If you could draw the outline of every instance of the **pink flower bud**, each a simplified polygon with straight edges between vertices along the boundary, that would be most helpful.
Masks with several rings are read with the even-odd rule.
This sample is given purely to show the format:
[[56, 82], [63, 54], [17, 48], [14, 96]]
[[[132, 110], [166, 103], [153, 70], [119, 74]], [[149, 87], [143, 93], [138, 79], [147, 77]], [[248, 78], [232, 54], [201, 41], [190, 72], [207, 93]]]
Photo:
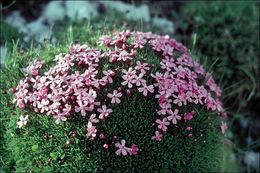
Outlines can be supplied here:
[[34, 110], [37, 114], [39, 111], [39, 109], [38, 108], [34, 108]]
[[19, 102], [18, 107], [21, 109], [25, 109], [25, 104], [23, 102]]
[[102, 132], [99, 136], [100, 139], [105, 139], [105, 136]]
[[14, 88], [11, 87], [9, 90], [10, 93], [14, 93]]
[[68, 145], [72, 143], [72, 141], [71, 140], [67, 140], [66, 143]]
[[109, 145], [108, 144], [104, 144], [103, 147], [103, 148], [108, 149]]

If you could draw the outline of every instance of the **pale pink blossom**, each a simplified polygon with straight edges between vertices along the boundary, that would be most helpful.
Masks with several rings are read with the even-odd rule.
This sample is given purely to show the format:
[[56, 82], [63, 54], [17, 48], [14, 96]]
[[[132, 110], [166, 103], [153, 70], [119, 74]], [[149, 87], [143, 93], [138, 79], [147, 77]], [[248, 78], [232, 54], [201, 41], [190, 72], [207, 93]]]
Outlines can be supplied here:
[[102, 108], [98, 108], [97, 110], [100, 114], [99, 115], [99, 119], [103, 119], [109, 115], [111, 112], [112, 114], [112, 109], [109, 109], [105, 106], [107, 105], [102, 105]]
[[78, 106], [75, 106], [75, 112], [80, 112], [82, 116], [85, 116], [86, 114], [86, 110], [87, 110], [86, 106], [86, 102], [80, 101], [76, 102], [78, 103]]
[[135, 83], [136, 86], [140, 86], [146, 84], [146, 80], [142, 78], [145, 76], [143, 75], [145, 74], [141, 73], [137, 76], [136, 77], [132, 82]]
[[122, 142], [120, 143], [116, 143], [115, 145], [118, 149], [116, 152], [117, 155], [121, 155], [121, 154], [125, 156], [127, 155], [127, 150], [128, 152], [129, 148], [125, 146], [126, 141], [124, 139], [120, 141]]
[[139, 61], [137, 61], [136, 64], [135, 69], [140, 71], [141, 73], [145, 74], [146, 72], [147, 71], [151, 68], [148, 67], [148, 63], [142, 63]]
[[138, 89], [139, 92], [143, 93], [144, 96], [147, 96], [149, 90], [150, 93], [152, 93], [154, 92], [154, 86], [152, 85], [147, 86], [146, 84], [143, 84], [143, 86], [139, 88]]
[[164, 120], [157, 119], [156, 122], [158, 124], [158, 128], [162, 130], [163, 131], [165, 131], [169, 128], [167, 126], [171, 124], [166, 120], [168, 119], [164, 118], [162, 119]]
[[94, 125], [90, 122], [88, 122], [87, 127], [87, 135], [86, 133], [87, 138], [94, 139], [96, 136], [97, 131], [96, 126], [92, 126]]
[[56, 114], [58, 115], [54, 115], [55, 123], [58, 124], [63, 121], [66, 121], [68, 119], [63, 115], [65, 114]]
[[110, 93], [107, 94], [108, 97], [111, 98], [111, 103], [116, 103], [118, 104], [122, 101], [118, 98], [122, 97], [122, 93], [117, 91], [118, 90], [114, 90], [112, 94]]
[[91, 114], [91, 115], [88, 121], [92, 123], [98, 123], [100, 121], [98, 120], [100, 119], [96, 118], [96, 114]]

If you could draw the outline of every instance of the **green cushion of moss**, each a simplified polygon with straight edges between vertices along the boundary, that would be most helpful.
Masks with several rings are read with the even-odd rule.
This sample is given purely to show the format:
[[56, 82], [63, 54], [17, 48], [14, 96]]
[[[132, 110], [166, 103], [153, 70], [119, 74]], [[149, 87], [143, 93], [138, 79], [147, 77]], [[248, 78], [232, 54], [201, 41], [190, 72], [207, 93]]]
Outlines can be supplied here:
[[[133, 93], [128, 97], [124, 98], [119, 106], [113, 108], [113, 112], [108, 120], [97, 127], [104, 132], [107, 138], [103, 140], [90, 141], [86, 139], [85, 134], [87, 121], [81, 117], [76, 117], [60, 125], [55, 124], [53, 118], [43, 115], [35, 115], [34, 113], [21, 111], [15, 108], [13, 104], [6, 104], [11, 101], [12, 96], [4, 91], [16, 85], [22, 77], [21, 68], [34, 57], [41, 57], [49, 62], [53, 58], [55, 54], [66, 52], [68, 45], [60, 45], [52, 46], [47, 43], [41, 48], [37, 48], [31, 49], [21, 54], [15, 45], [5, 68], [1, 69], [1, 112], [0, 116], [1, 122], [1, 146], [0, 148], [2, 159], [0, 169], [6, 172], [80, 172], [188, 172], [215, 171], [220, 169], [222, 157], [223, 138], [218, 128], [220, 121], [216, 114], [208, 113], [201, 108], [197, 107], [197, 116], [187, 124], [181, 123], [167, 134], [161, 142], [151, 140], [155, 127], [152, 126], [156, 111], [156, 104], [154, 99], [150, 97], [146, 98], [137, 93]], [[129, 157], [124, 157], [115, 155], [115, 151], [112, 146], [107, 150], [102, 147], [105, 142], [113, 146], [115, 141], [111, 140], [115, 134], [116, 135], [132, 143], [136, 143], [141, 150], [137, 156]], [[19, 116], [26, 113], [30, 114], [30, 122], [24, 129], [16, 129], [16, 122]], [[188, 138], [186, 128], [189, 123], [193, 128], [193, 138]], [[144, 51], [142, 55], [147, 57], [147, 61], [157, 62], [149, 52]], [[92, 37], [87, 37], [86, 42], [93, 42]], [[93, 37], [97, 37], [97, 32], [91, 31], [92, 33]], [[71, 135], [73, 132], [77, 133], [76, 138]], [[67, 140], [70, 140], [72, 144], [66, 145]]]

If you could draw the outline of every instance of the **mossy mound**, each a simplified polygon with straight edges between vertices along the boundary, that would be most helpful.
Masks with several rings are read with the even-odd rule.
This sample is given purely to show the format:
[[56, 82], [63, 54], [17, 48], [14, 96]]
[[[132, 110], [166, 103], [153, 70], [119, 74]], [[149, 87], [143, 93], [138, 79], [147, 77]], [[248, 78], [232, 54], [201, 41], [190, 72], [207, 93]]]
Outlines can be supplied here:
[[[6, 172], [114, 172], [203, 172], [216, 171], [220, 169], [222, 157], [223, 138], [220, 132], [219, 128], [221, 120], [215, 112], [210, 112], [200, 105], [187, 106], [183, 108], [182, 112], [196, 111], [196, 117], [187, 122], [181, 121], [165, 133], [162, 141], [158, 142], [150, 139], [156, 127], [155, 122], [158, 110], [157, 101], [153, 95], [143, 96], [142, 93], [132, 92], [127, 96], [122, 97], [120, 105], [115, 106], [111, 104], [106, 104], [114, 110], [107, 120], [99, 124], [97, 136], [102, 132], [106, 135], [104, 139], [87, 140], [86, 135], [86, 127], [88, 120], [77, 114], [63, 123], [57, 125], [52, 117], [41, 114], [35, 114], [32, 109], [22, 110], [15, 107], [11, 102], [13, 96], [8, 91], [10, 87], [15, 87], [23, 76], [21, 68], [25, 67], [26, 62], [31, 61], [32, 57], [42, 57], [47, 63], [47, 67], [51, 66], [51, 62], [56, 54], [66, 52], [68, 45], [62, 45], [51, 46], [47, 44], [42, 48], [36, 48], [32, 49], [27, 52], [19, 53], [17, 47], [15, 47], [6, 64], [5, 68], [1, 69], [1, 106], [3, 109], [1, 112], [1, 139], [1, 155], [4, 155], [1, 169]], [[114, 144], [121, 139], [127, 139], [127, 142], [137, 144], [140, 150], [137, 155], [124, 157], [116, 155]], [[155, 69], [159, 67], [158, 59], [157, 55], [151, 53], [151, 48], [138, 52], [137, 56], [144, 57], [150, 62], [155, 64]], [[28, 124], [23, 128], [17, 129], [17, 121], [22, 114], [29, 114], [30, 118]], [[192, 127], [192, 137], [188, 135], [187, 125]], [[108, 149], [103, 147], [104, 144], [108, 144]]]

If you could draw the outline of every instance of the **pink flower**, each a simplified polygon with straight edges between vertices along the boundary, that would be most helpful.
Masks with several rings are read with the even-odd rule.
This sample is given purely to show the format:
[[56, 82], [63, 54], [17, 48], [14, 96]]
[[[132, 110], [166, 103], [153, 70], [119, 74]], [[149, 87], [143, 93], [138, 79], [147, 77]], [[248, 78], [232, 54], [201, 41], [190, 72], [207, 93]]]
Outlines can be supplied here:
[[150, 93], [152, 93], [154, 92], [154, 88], [153, 85], [146, 86], [148, 85], [144, 84], [143, 87], [138, 88], [138, 91], [143, 93], [144, 96], [147, 96], [149, 90]]
[[179, 92], [178, 96], [174, 95], [172, 95], [176, 98], [173, 100], [173, 103], [178, 105], [179, 107], [183, 105], [183, 104], [186, 105], [187, 103], [186, 99], [186, 95], [184, 94], [180, 94]]
[[135, 82], [136, 86], [140, 86], [146, 84], [146, 80], [144, 79], [143, 78], [144, 74], [142, 73], [141, 73], [137, 76], [136, 77], [133, 81], [134, 84]]
[[136, 64], [135, 69], [141, 71], [141, 73], [145, 74], [147, 70], [151, 69], [150, 68], [146, 66], [148, 66], [148, 63], [143, 63], [143, 64], [139, 61], [137, 61]]
[[113, 77], [115, 74], [115, 72], [111, 70], [106, 70], [108, 71], [103, 71], [104, 76], [105, 74], [104, 79], [110, 83], [113, 83], [112, 75]]
[[136, 70], [133, 70], [133, 69], [134, 68], [130, 67], [127, 72], [124, 68], [122, 71], [124, 74], [122, 77], [125, 81], [124, 81], [120, 84], [124, 85], [128, 85], [128, 88], [132, 88], [132, 83], [134, 83], [133, 81], [136, 77]]
[[103, 148], [108, 149], [109, 147], [109, 145], [107, 144], [105, 144], [104, 143]]
[[86, 136], [91, 139], [95, 138], [96, 136], [97, 131], [96, 126], [92, 126], [94, 125], [90, 122], [88, 122], [87, 128], [87, 132]]
[[100, 120], [96, 118], [96, 114], [91, 114], [90, 118], [89, 119], [90, 122], [93, 123], [98, 123], [99, 121]]
[[109, 46], [111, 41], [110, 37], [106, 35], [101, 37], [100, 38], [98, 42], [100, 45], [104, 45]]
[[58, 115], [54, 115], [55, 120], [56, 118], [55, 123], [58, 124], [63, 121], [66, 121], [68, 119], [62, 114], [56, 114]]
[[221, 130], [222, 134], [226, 134], [225, 133], [228, 127], [227, 124], [222, 121], [220, 128], [221, 126]]
[[177, 120], [181, 120], [181, 116], [178, 115], [179, 110], [177, 109], [176, 108], [174, 112], [171, 111], [173, 110], [170, 110], [167, 112], [171, 115], [166, 118], [170, 121], [172, 121], [173, 124], [177, 124]]
[[160, 131], [155, 131], [155, 136], [152, 136], [152, 140], [161, 141], [163, 136], [163, 135], [158, 132]]
[[132, 59], [131, 55], [132, 57], [131, 53], [129, 53], [124, 50], [122, 50], [119, 54], [117, 60], [120, 61], [120, 60], [124, 61], [131, 60]]
[[121, 140], [121, 143], [116, 143], [115, 145], [118, 149], [116, 152], [117, 155], [121, 155], [121, 154], [125, 156], [127, 155], [127, 151], [130, 149], [125, 146], [126, 141], [125, 140]]
[[[171, 106], [170, 102], [172, 101], [167, 99], [163, 102], [161, 103], [159, 103], [159, 105], [162, 109], [159, 111], [156, 112], [160, 115], [166, 115], [166, 114], [172, 106]], [[159, 100], [160, 102], [160, 99]]]
[[105, 135], [102, 133], [100, 133], [99, 138], [101, 139], [105, 139]]
[[117, 103], [118, 104], [122, 101], [119, 99], [122, 95], [122, 93], [117, 91], [118, 90], [114, 90], [113, 93], [114, 94], [108, 93], [107, 96], [112, 99], [111, 102], [112, 103]]
[[185, 129], [188, 131], [192, 130], [193, 128], [190, 126], [189, 126]]
[[162, 122], [160, 119], [157, 119], [156, 122], [158, 124], [158, 128], [164, 131], [166, 131], [168, 127], [167, 126], [171, 123], [168, 122], [166, 118], [163, 118]]
[[106, 105], [102, 105], [102, 109], [100, 108], [97, 109], [98, 112], [100, 112], [99, 119], [104, 119], [104, 117], [107, 117], [111, 112], [112, 114], [112, 109], [107, 109]]
[[78, 106], [75, 106], [75, 112], [80, 112], [82, 116], [85, 116], [86, 114], [86, 109], [87, 111], [86, 104], [86, 103], [82, 101], [78, 101], [77, 104], [78, 102]]

